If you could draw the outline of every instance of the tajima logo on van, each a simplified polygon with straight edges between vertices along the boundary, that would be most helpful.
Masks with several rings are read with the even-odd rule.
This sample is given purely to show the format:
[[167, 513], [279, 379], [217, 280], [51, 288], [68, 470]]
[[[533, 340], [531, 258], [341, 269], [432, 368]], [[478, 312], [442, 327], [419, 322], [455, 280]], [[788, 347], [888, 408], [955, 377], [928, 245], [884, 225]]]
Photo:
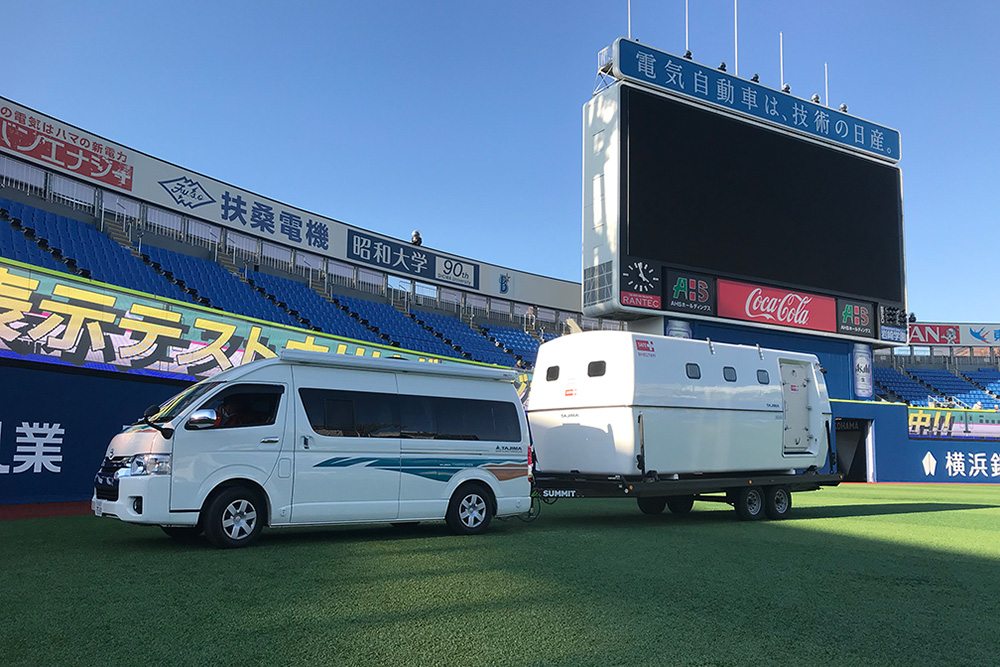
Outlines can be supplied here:
[[836, 301], [831, 298], [722, 280], [718, 280], [719, 316], [752, 321], [759, 321], [778, 325], [832, 332], [836, 331]]

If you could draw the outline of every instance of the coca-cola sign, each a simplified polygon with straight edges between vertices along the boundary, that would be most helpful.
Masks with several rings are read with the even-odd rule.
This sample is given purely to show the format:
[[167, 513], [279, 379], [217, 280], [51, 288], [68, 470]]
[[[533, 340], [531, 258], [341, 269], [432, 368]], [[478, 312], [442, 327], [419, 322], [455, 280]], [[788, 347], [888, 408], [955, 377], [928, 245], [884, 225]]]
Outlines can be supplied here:
[[719, 279], [717, 283], [719, 316], [724, 317], [773, 325], [829, 332], [837, 332], [836, 302], [833, 298]]

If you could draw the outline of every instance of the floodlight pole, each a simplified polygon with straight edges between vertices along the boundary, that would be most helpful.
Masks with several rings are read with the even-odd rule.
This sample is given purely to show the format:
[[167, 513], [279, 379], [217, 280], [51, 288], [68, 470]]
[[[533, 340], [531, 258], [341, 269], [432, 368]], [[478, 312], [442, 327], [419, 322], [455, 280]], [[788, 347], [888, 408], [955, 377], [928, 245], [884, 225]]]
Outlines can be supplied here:
[[825, 100], [824, 98], [825, 105], [829, 107], [829, 90], [828, 67], [828, 63], [824, 63], [825, 90]]
[[735, 74], [737, 77], [739, 72], [738, 63], [738, 0], [734, 0], [734, 39], [735, 61]]
[[690, 50], [689, 43], [689, 5], [688, 0], [685, 0], [685, 50], [688, 51]]
[[780, 74], [781, 88], [784, 89], [783, 59], [783, 32], [779, 32], [779, 54]]

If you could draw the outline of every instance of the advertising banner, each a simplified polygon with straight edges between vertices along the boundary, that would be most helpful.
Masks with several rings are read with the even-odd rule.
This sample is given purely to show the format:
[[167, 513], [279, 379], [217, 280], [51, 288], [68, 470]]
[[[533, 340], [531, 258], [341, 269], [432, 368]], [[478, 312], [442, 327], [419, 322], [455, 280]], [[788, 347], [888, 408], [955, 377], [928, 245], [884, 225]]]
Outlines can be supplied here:
[[910, 323], [909, 328], [909, 341], [911, 345], [975, 347], [1000, 347], [1000, 323]]
[[837, 311], [838, 315], [837, 326], [838, 333], [874, 338], [876, 322], [874, 306], [872, 303], [841, 299], [837, 299]]
[[654, 49], [634, 41], [620, 38], [614, 44], [615, 69], [617, 76], [754, 118], [813, 138], [893, 161], [900, 160], [900, 136], [898, 131], [847, 114], [827, 106], [802, 99], [729, 74], [719, 69], [703, 66], [685, 58]]
[[371, 357], [387, 356], [439, 363], [472, 363], [446, 357], [438, 357], [237, 316], [217, 310], [165, 300], [65, 274], [49, 272], [0, 258], [0, 357], [194, 381], [257, 359], [273, 358], [283, 349], [310, 350]]
[[[348, 230], [347, 247], [347, 256], [350, 260], [370, 265], [386, 271], [405, 274], [424, 281], [440, 281], [471, 289], [479, 289], [480, 266], [476, 263], [452, 259], [424, 249], [423, 247], [391, 241], [369, 234]], [[500, 282], [498, 289], [503, 295], [509, 291], [510, 276], [506, 275], [506, 280]]]
[[671, 269], [666, 271], [667, 276], [666, 285], [666, 302], [664, 308], [671, 311], [696, 313], [702, 315], [712, 316], [716, 315], [716, 295], [715, 280], [708, 276], [676, 271]]
[[836, 300], [832, 298], [720, 279], [717, 283], [718, 295], [718, 315], [723, 317], [787, 327], [829, 332], [837, 332]]
[[911, 407], [908, 410], [908, 432], [910, 438], [1000, 440], [1000, 410], [981, 410]]
[[1000, 441], [945, 441], [928, 439], [923, 441], [911, 441], [912, 448], [876, 448], [876, 459], [879, 473], [877, 481], [1000, 484]]

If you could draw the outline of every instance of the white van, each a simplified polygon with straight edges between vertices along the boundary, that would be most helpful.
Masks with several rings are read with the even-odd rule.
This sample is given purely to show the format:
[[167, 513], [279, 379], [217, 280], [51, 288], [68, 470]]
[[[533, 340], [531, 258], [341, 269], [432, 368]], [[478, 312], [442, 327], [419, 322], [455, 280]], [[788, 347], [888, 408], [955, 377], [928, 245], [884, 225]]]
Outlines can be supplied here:
[[159, 525], [172, 537], [193, 537], [203, 532], [216, 547], [240, 547], [254, 542], [264, 525], [273, 527], [368, 522], [405, 523], [443, 519], [460, 535], [484, 531], [493, 517], [529, 512], [528, 428], [513, 381], [516, 373], [506, 370], [285, 350], [278, 357], [237, 367], [195, 384], [159, 406], [148, 409], [144, 418], [112, 439], [95, 482], [93, 513], [133, 523]]

